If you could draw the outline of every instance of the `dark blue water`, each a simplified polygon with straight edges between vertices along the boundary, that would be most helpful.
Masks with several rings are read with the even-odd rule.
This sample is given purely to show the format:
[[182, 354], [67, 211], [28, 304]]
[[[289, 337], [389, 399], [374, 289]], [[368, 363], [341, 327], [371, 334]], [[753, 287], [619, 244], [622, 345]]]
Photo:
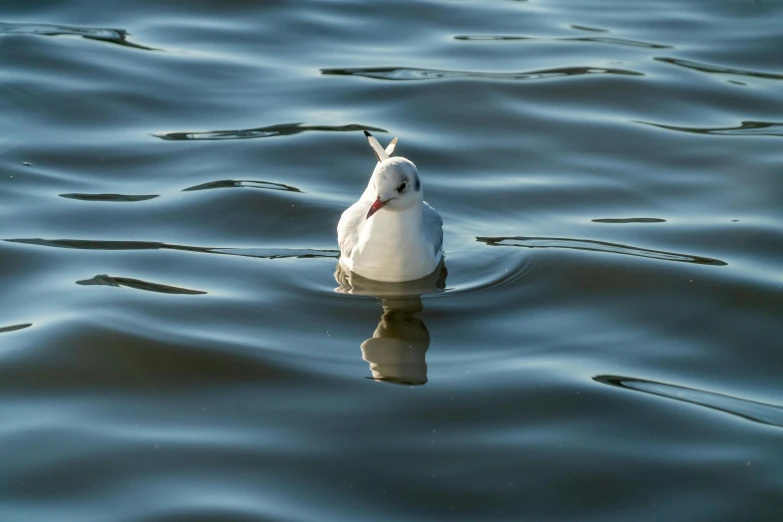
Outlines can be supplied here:
[[[167, 0], [115, 3], [39, 1], [0, 6], [0, 521], [40, 521], [693, 520], [779, 520], [783, 514], [783, 79], [783, 3], [773, 0], [608, 1], [542, 0], [240, 2]], [[360, 196], [375, 163], [362, 131], [370, 128], [383, 143], [399, 135], [397, 152], [418, 164], [428, 201], [444, 216], [447, 277], [393, 290], [337, 274], [336, 225], [342, 211]]]

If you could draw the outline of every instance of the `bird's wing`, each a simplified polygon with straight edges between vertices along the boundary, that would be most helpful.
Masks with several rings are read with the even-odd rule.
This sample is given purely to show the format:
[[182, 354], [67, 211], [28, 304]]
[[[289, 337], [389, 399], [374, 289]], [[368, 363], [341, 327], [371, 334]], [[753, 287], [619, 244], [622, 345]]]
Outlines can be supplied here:
[[391, 157], [392, 156], [399, 138], [395, 137], [386, 148], [385, 151], [387, 155]]
[[353, 250], [358, 242], [359, 232], [359, 227], [369, 210], [370, 204], [360, 200], [344, 211], [337, 226], [338, 240], [342, 256], [350, 257]]
[[427, 242], [433, 245], [433, 254], [436, 255], [440, 252], [442, 253], [443, 232], [442, 228], [443, 222], [441, 217], [435, 209], [425, 202], [424, 203], [422, 229]]
[[370, 132], [365, 130], [364, 132], [372, 149], [378, 161], [381, 162], [385, 160], [390, 158], [394, 151], [398, 138], [394, 138], [387, 147], [388, 148], [384, 149], [377, 140]]

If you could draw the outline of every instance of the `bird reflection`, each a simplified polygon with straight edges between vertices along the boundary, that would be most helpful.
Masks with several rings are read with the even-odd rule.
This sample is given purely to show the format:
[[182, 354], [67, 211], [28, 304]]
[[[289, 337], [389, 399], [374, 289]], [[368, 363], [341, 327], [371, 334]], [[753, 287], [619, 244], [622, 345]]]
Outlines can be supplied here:
[[443, 291], [447, 272], [443, 263], [429, 276], [415, 281], [403, 283], [384, 283], [364, 278], [345, 270], [339, 264], [335, 273], [335, 278], [339, 285], [337, 292], [374, 296], [381, 301], [383, 312], [373, 334], [361, 344], [362, 357], [368, 364], [374, 380], [395, 384], [420, 385], [427, 383], [427, 374], [426, 353], [430, 344], [430, 334], [424, 322], [416, 315], [423, 310], [421, 295]]
[[373, 379], [397, 384], [422, 385], [427, 382], [427, 367], [425, 356], [430, 344], [430, 337], [428, 329], [422, 320], [414, 315], [424, 309], [420, 297], [405, 298], [382, 299], [383, 313], [373, 335], [361, 344], [362, 356], [369, 364]]

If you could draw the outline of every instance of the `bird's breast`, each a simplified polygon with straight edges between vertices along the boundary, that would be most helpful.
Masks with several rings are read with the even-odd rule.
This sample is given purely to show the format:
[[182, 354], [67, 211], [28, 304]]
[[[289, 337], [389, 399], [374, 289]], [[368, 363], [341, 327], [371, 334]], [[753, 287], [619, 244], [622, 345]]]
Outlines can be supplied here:
[[421, 212], [417, 214], [413, 211], [380, 211], [361, 224], [357, 244], [351, 255], [351, 270], [365, 277], [383, 281], [408, 281], [423, 277], [431, 273], [437, 266], [439, 260], [435, 259], [435, 253], [431, 245], [427, 244], [422, 232]]

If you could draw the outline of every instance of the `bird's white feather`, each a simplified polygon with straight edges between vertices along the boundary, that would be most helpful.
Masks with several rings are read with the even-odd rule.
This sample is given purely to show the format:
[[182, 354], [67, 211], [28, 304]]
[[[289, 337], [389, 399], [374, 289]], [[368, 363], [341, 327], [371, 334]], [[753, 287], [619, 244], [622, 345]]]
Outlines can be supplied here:
[[396, 136], [385, 149], [386, 154], [390, 157], [392, 156], [396, 146], [398, 139]]
[[423, 202], [422, 231], [426, 238], [428, 243], [433, 246], [434, 256], [439, 259], [443, 255], [442, 244], [443, 240], [442, 219], [438, 212], [426, 202]]
[[385, 160], [390, 158], [390, 154], [382, 147], [378, 141], [370, 132], [365, 130], [364, 132], [373, 151], [378, 161], [381, 162]]
[[[442, 220], [438, 212], [424, 201], [419, 175], [415, 165], [406, 159], [397, 157], [381, 160], [376, 167], [366, 189], [358, 201], [344, 211], [337, 228], [339, 245], [341, 252], [340, 263], [344, 268], [361, 276], [378, 281], [395, 282], [411, 281], [428, 276], [438, 268], [443, 254]], [[378, 150], [380, 146], [370, 133], [366, 133], [376, 155], [380, 158]], [[369, 211], [376, 201], [384, 202], [380, 209], [368, 215]], [[396, 138], [390, 145], [391, 151], [396, 143]]]

